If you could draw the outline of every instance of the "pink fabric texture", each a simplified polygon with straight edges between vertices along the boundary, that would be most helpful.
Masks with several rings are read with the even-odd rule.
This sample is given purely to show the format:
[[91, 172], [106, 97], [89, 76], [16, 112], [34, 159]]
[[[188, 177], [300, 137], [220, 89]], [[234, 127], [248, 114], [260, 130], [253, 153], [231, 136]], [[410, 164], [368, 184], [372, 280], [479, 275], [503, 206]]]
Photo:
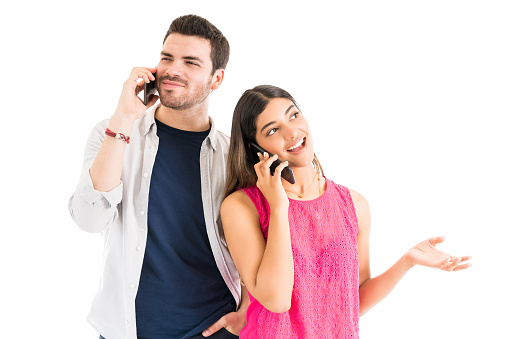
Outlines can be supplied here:
[[[292, 303], [289, 311], [282, 313], [273, 313], [266, 309], [249, 294], [251, 302], [247, 312], [247, 325], [240, 333], [240, 339], [267, 338], [326, 338], [335, 339], [359, 337], [359, 276], [357, 242], [358, 225], [352, 200], [348, 189], [327, 179], [327, 189], [319, 198], [309, 201], [290, 200], [289, 209], [289, 221], [294, 262], [295, 279], [292, 295]], [[252, 200], [258, 211], [262, 231], [266, 241], [270, 213], [269, 204], [259, 189], [255, 186], [242, 189]]]

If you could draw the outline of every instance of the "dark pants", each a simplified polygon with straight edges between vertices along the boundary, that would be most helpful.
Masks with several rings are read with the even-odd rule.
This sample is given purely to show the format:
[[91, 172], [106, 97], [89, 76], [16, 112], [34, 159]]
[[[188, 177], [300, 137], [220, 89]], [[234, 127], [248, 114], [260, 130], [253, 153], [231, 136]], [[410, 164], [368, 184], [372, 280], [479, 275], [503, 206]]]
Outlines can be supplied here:
[[[218, 339], [235, 339], [239, 337], [227, 331], [227, 330], [223, 328], [221, 329], [212, 335], [208, 337], [204, 337], [201, 333], [197, 335], [188, 338], [191, 339], [203, 338]], [[102, 336], [98, 337], [101, 339], [106, 339]]]

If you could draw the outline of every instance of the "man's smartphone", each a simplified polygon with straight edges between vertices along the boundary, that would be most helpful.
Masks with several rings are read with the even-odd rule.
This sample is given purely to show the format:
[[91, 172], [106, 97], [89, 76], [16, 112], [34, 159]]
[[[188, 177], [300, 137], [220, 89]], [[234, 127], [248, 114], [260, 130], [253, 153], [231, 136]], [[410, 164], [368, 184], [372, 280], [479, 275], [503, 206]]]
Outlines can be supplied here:
[[[280, 176], [291, 184], [295, 184], [295, 180], [292, 168], [288, 166], [283, 169]], [[259, 158], [257, 154], [259, 152], [262, 154], [266, 152], [270, 155], [268, 156], [270, 157], [274, 156], [262, 148], [257, 144], [255, 142], [251, 142], [250, 145], [254, 153], [255, 157], [255, 161], [258, 162]], [[279, 159], [276, 159], [273, 163], [270, 168], [271, 175], [274, 175], [274, 172], [277, 166], [282, 163]]]
[[[147, 83], [145, 83], [144, 86], [144, 105], [146, 106], [151, 99], [153, 95], [157, 92], [156, 84], [156, 80], [154, 80]], [[156, 77], [156, 75], [157, 74], [153, 73], [154, 77]]]

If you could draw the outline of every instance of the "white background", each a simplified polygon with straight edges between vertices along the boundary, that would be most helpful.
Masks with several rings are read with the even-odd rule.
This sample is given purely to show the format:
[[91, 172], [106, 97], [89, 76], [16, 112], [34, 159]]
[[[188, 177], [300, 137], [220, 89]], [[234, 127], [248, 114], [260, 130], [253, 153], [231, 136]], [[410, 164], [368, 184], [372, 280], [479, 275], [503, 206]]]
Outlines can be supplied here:
[[234, 2], [208, 1], [113, 2], [104, 0], [79, 3], [72, 1], [28, 1], [1, 6], [1, 99], [2, 111], [0, 141], [2, 161], [1, 250], [2, 270], [0, 303], [2, 311], [1, 338], [97, 338], [95, 331], [84, 320], [99, 279], [102, 251], [101, 235], [81, 232], [70, 218], [66, 205], [78, 181], [85, 142], [93, 125], [113, 114], [122, 85], [133, 66], [155, 66], [168, 25], [176, 16], [193, 13], [205, 17], [221, 29], [231, 44], [231, 55], [222, 87], [212, 95], [210, 112], [220, 129], [229, 134], [233, 107], [244, 90], [259, 84], [273, 84], [287, 89], [297, 100], [314, 132], [316, 151], [328, 178], [362, 193], [370, 202], [373, 223], [371, 241], [372, 275], [380, 274], [417, 242], [431, 236], [446, 235], [446, 242], [439, 247], [454, 255], [473, 255], [473, 267], [464, 272], [450, 273], [419, 267], [409, 272], [390, 296], [361, 318], [361, 338], [501, 338], [508, 334], [506, 241], [508, 237], [508, 165], [509, 11], [506, 1], [340, 1], [333, 8], [327, 2], [267, 1]]

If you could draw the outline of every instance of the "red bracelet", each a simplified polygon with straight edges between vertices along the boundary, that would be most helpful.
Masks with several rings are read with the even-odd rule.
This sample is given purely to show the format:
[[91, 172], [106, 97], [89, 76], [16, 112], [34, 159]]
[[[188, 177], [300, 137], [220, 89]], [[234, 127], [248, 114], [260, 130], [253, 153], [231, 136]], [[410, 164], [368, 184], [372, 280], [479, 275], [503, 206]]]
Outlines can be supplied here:
[[106, 135], [114, 138], [122, 140], [126, 142], [126, 144], [129, 144], [130, 140], [130, 138], [128, 135], [127, 138], [124, 134], [120, 133], [117, 133], [113, 132], [107, 128], [105, 132]]

